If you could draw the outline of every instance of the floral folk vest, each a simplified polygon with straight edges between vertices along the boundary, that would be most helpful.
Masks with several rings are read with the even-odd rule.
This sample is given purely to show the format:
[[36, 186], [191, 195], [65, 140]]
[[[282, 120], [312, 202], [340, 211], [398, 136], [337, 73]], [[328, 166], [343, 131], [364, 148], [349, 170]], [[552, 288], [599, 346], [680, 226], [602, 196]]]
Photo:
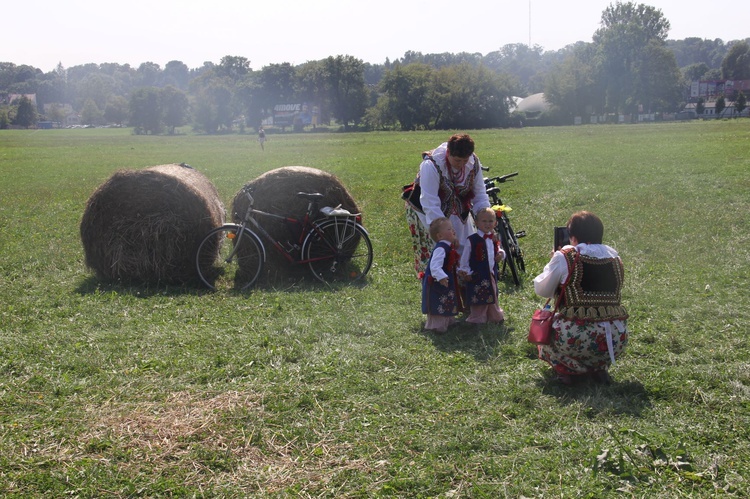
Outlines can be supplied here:
[[459, 215], [462, 219], [466, 219], [471, 209], [471, 202], [474, 195], [473, 188], [475, 178], [479, 171], [479, 162], [474, 154], [474, 164], [471, 170], [467, 174], [465, 182], [463, 186], [455, 186], [449, 177], [443, 175], [439, 166], [430, 154], [424, 154], [424, 159], [430, 160], [437, 170], [440, 180], [438, 195], [441, 202], [441, 210], [446, 217], [450, 217], [453, 214]]

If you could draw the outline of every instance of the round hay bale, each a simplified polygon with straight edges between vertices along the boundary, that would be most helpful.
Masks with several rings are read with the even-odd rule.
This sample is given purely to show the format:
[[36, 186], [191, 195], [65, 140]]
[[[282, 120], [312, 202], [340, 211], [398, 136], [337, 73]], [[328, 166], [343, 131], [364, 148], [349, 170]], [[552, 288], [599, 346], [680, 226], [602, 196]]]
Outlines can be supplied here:
[[95, 191], [87, 202], [80, 228], [86, 263], [100, 279], [147, 283], [185, 283], [197, 278], [194, 257], [198, 245], [207, 232], [224, 223], [224, 209], [215, 186], [201, 173], [186, 165], [169, 164], [149, 167], [141, 170], [121, 170], [116, 172]]
[[[319, 203], [319, 207], [340, 205], [352, 213], [360, 213], [360, 209], [341, 181], [334, 175], [318, 169], [302, 166], [288, 166], [269, 171], [249, 182], [236, 194], [232, 202], [232, 217], [234, 222], [239, 223], [247, 210], [248, 201], [244, 194], [244, 189], [251, 189], [255, 208], [266, 212], [284, 215], [301, 220], [305, 215], [309, 202], [297, 196], [298, 192], [318, 192], [324, 196]], [[298, 244], [300, 235], [295, 225], [265, 217], [256, 218], [274, 239]], [[293, 267], [277, 252], [271, 248], [267, 250], [268, 271], [281, 271], [288, 274]]]

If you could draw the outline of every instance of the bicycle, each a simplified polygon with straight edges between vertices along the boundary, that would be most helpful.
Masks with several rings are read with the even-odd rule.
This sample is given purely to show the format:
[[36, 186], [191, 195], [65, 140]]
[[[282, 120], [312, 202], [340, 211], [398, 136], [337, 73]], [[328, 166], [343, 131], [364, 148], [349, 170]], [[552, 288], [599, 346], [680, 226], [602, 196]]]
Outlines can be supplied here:
[[[307, 265], [314, 276], [324, 283], [360, 281], [369, 272], [373, 258], [373, 249], [368, 233], [361, 223], [361, 215], [352, 213], [339, 207], [324, 207], [319, 209], [323, 216], [318, 217], [318, 202], [324, 195], [316, 192], [300, 192], [296, 195], [308, 201], [306, 213], [301, 220], [255, 209], [250, 189], [244, 191], [249, 202], [246, 212], [239, 224], [228, 223], [209, 232], [199, 244], [195, 259], [198, 274], [202, 282], [212, 290], [233, 289], [245, 290], [252, 286], [260, 276], [266, 261], [265, 240], [292, 265]], [[295, 240], [283, 242], [274, 238], [262, 227], [257, 218], [264, 218], [289, 223], [299, 229]]]
[[[498, 222], [495, 229], [500, 239], [501, 244], [506, 256], [503, 262], [501, 274], [505, 275], [506, 267], [510, 269], [513, 281], [516, 286], [520, 285], [519, 271], [525, 272], [525, 264], [522, 251], [517, 240], [527, 235], [525, 231], [515, 232], [512, 228], [508, 216], [511, 208], [503, 203], [500, 197], [500, 188], [494, 184], [504, 183], [508, 181], [513, 177], [517, 176], [518, 172], [508, 174], [484, 179], [485, 188], [490, 200], [491, 207], [495, 211]], [[485, 171], [489, 171], [489, 167], [481, 167]]]

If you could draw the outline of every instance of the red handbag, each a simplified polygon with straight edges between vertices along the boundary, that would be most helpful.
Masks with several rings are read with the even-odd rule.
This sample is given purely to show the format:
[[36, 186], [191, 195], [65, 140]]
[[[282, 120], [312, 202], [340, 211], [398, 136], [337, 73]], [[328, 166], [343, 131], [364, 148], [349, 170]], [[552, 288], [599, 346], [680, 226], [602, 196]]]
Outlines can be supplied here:
[[546, 306], [542, 309], [535, 310], [531, 322], [527, 339], [531, 343], [539, 345], [546, 345], [551, 342], [553, 335], [553, 327], [552, 327], [557, 307], [556, 306], [554, 311], [549, 308], [549, 299]]
[[[540, 345], [546, 345], [550, 344], [553, 338], [553, 326], [554, 318], [571, 276], [572, 272], [569, 272], [568, 278], [562, 286], [555, 304], [554, 310], [551, 310], [549, 306], [550, 299], [548, 299], [543, 309], [537, 309], [533, 314], [527, 339], [530, 343]], [[576, 253], [576, 259], [579, 257]]]

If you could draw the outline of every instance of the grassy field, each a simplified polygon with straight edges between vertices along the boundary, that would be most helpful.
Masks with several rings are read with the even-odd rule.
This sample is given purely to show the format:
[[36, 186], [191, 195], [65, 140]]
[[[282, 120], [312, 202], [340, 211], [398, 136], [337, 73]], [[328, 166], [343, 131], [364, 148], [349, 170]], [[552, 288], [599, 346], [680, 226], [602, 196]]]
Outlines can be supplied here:
[[[750, 305], [750, 121], [709, 122], [474, 131], [479, 156], [495, 175], [517, 170], [520, 175], [503, 189], [515, 228], [529, 233], [521, 240], [528, 264], [522, 287], [501, 289], [501, 304], [508, 318], [503, 327], [461, 328], [441, 337], [421, 332], [420, 287], [412, 271], [410, 245], [398, 188], [413, 179], [421, 152], [448, 138], [446, 132], [275, 135], [262, 151], [252, 135], [136, 137], [127, 129], [0, 131], [0, 495], [7, 497], [650, 497], [747, 497], [750, 493], [750, 353], [745, 307]], [[213, 294], [191, 287], [128, 287], [98, 282], [84, 266], [79, 226], [87, 198], [114, 170], [185, 161], [209, 176], [227, 204], [242, 184], [275, 167], [304, 164], [337, 174], [360, 204], [375, 250], [375, 261], [366, 286], [333, 291], [308, 281], [277, 284], [245, 294]], [[632, 334], [627, 353], [612, 371], [614, 385], [558, 386], [525, 338], [532, 310], [540, 303], [530, 283], [549, 258], [553, 229], [579, 208], [596, 212], [605, 222], [605, 241], [618, 249], [626, 265], [625, 305], [629, 308]]]

